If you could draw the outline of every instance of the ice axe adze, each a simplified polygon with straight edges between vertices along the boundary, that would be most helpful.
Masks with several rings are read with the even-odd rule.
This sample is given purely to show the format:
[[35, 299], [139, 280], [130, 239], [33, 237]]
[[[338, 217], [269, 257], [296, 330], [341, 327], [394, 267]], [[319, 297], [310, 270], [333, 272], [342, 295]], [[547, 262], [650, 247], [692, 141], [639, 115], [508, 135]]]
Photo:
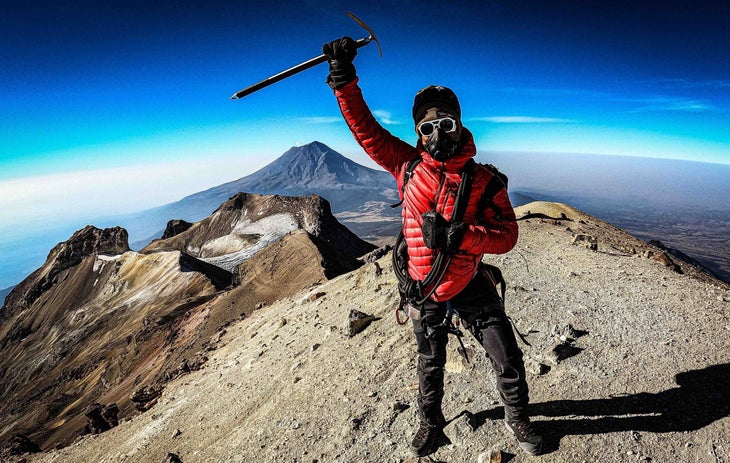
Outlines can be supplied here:
[[[290, 68], [235, 93], [230, 99], [233, 100], [239, 99], [277, 82], [289, 77], [302, 71], [322, 63], [327, 62], [328, 58], [323, 54]], [[379, 42], [373, 30], [360, 19], [350, 12], [345, 13], [368, 32], [369, 36], [355, 41], [357, 48], [363, 47], [373, 41], [378, 45], [379, 54], [382, 58], [382, 50]]]

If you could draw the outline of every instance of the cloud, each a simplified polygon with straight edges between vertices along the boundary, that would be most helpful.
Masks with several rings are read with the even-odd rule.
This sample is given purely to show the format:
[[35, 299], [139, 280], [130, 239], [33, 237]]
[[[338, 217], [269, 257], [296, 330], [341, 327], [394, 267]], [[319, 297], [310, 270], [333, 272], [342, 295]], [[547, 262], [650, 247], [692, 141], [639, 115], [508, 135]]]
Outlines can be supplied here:
[[683, 78], [664, 78], [652, 81], [661, 84], [669, 88], [694, 89], [699, 88], [708, 89], [706, 88], [715, 89], [723, 89], [730, 88], [730, 80], [719, 80], [721, 79], [698, 81], [694, 81]]
[[396, 125], [400, 123], [392, 118], [391, 112], [384, 110], [373, 110], [372, 113], [382, 124], [387, 125]]
[[[309, 117], [301, 117], [297, 119], [308, 124], [337, 124], [343, 122], [342, 116], [311, 116]], [[394, 119], [389, 111], [383, 110], [373, 110], [372, 113], [383, 125], [396, 125], [401, 123]]]
[[695, 113], [704, 112], [721, 112], [719, 108], [711, 104], [699, 100], [677, 97], [670, 97], [658, 96], [648, 98], [632, 100], [636, 103], [641, 104], [641, 106], [631, 111], [632, 113], [651, 112], [691, 112]]
[[[342, 116], [311, 116], [309, 117], [301, 117], [297, 119], [308, 124], [335, 124], [343, 122]], [[393, 118], [391, 112], [384, 110], [373, 110], [372, 113], [383, 125], [396, 125], [401, 123]]]
[[533, 124], [566, 123], [573, 123], [578, 122], [575, 120], [559, 118], [524, 116], [490, 116], [488, 117], [482, 117], [470, 118], [469, 121], [480, 121], [504, 124]]
[[298, 120], [311, 124], [329, 124], [338, 123], [342, 122], [342, 116], [312, 116], [310, 117], [302, 117]]
[[81, 217], [104, 217], [138, 211], [177, 200], [184, 196], [230, 179], [230, 172], [240, 171], [240, 164], [251, 164], [245, 157], [240, 159], [234, 158], [215, 158], [201, 162], [197, 160], [168, 163], [138, 165], [88, 171], [80, 171], [14, 179], [0, 181], [0, 234], [6, 233], [10, 228], [29, 225], [40, 226], [49, 221], [69, 220]]
[[[648, 95], [626, 96], [613, 93], [583, 89], [539, 88], [507, 88], [503, 90], [538, 97], [552, 97], [579, 98], [585, 101], [594, 101], [598, 103], [609, 102], [621, 103], [634, 106], [634, 108], [626, 110], [631, 113], [652, 112], [692, 112], [696, 113], [705, 112], [724, 112], [722, 109], [704, 100], [663, 95]], [[730, 88], [730, 80], [722, 80], [693, 81], [678, 78], [679, 79], [656, 79], [650, 82], [663, 86], [667, 89], [712, 89], [717, 90]]]

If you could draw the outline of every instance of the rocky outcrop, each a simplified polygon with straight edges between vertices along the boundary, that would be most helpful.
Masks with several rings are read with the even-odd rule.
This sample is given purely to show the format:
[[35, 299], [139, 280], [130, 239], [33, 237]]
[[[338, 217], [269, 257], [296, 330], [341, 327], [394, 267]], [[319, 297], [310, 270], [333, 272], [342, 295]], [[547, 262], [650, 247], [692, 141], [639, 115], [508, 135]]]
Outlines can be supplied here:
[[175, 236], [189, 229], [193, 224], [184, 220], [180, 219], [170, 220], [167, 224], [166, 228], [161, 237], [162, 240], [167, 239]]
[[87, 420], [87, 424], [88, 432], [92, 434], [99, 434], [117, 426], [119, 422], [118, 419], [119, 408], [115, 403], [105, 406], [98, 403], [93, 403], [86, 408], [85, 413]]
[[660, 263], [673, 271], [681, 274], [683, 272], [681, 268], [678, 264], [673, 261], [668, 252], [660, 251], [659, 252], [647, 251], [646, 255], [650, 258]]
[[221, 290], [229, 288], [233, 281], [233, 274], [221, 268], [203, 261], [181, 251], [179, 260], [180, 268], [183, 272], [190, 271], [194, 271], [199, 272], [207, 276], [216, 287], [216, 288]]
[[[177, 347], [184, 353], [186, 343], [196, 343], [196, 328], [205, 318], [192, 315], [206, 308], [217, 291], [206, 274], [181, 271], [179, 251], [148, 256], [129, 251], [126, 230], [119, 228], [104, 229], [86, 227], [52, 250], [45, 265], [20, 284], [9, 298], [0, 322], [0, 432], [0, 443], [7, 442], [13, 429], [21, 429], [43, 448], [68, 442], [83, 431], [87, 421], [89, 432], [100, 432], [113, 426], [118, 420], [112, 411], [116, 410], [121, 416], [128, 415], [133, 406], [125, 392], [145, 384], [152, 384], [181, 361], [170, 354]], [[93, 407], [95, 402], [119, 404], [111, 408]]]
[[0, 461], [5, 461], [12, 457], [30, 453], [37, 453], [41, 451], [37, 444], [23, 434], [15, 434], [6, 445], [0, 448]]
[[133, 392], [130, 399], [135, 405], [135, 408], [139, 411], [145, 411], [155, 405], [161, 394], [161, 388], [158, 386], [147, 386]]
[[325, 258], [320, 264], [327, 270], [328, 278], [356, 268], [355, 259], [373, 250], [375, 246], [362, 240], [339, 222], [332, 214], [329, 203], [321, 196], [296, 197], [237, 193], [225, 202], [209, 217], [197, 223], [197, 226], [167, 239], [153, 241], [140, 252], [146, 253], [177, 250], [231, 271], [239, 264], [270, 244], [297, 230], [304, 230], [311, 236]]
[[[19, 310], [30, 306], [35, 301], [47, 290], [57, 282], [60, 274], [65, 270], [77, 265], [86, 257], [95, 254], [117, 255], [129, 251], [128, 236], [127, 231], [120, 227], [100, 229], [89, 225], [73, 234], [70, 239], [55, 246], [51, 251], [44, 265], [33, 273], [21, 283], [13, 289], [6, 299], [4, 308]], [[6, 317], [10, 316], [10, 311], [3, 310], [0, 316]]]
[[695, 259], [683, 252], [674, 248], [667, 246], [659, 240], [650, 240], [649, 244], [659, 249], [659, 252], [653, 252], [650, 257], [661, 262], [666, 266], [679, 273], [682, 273], [681, 267], [670, 258], [669, 255], [673, 256], [690, 265], [704, 272], [717, 276], [712, 270], [704, 266]]

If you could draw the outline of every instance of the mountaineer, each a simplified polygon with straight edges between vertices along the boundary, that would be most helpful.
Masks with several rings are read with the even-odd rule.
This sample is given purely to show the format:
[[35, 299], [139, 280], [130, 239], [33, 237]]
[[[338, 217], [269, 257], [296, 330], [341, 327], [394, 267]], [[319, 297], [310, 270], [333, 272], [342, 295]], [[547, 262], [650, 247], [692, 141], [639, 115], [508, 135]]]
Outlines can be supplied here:
[[[484, 253], [499, 254], [509, 252], [517, 242], [518, 225], [504, 184], [490, 194], [498, 176], [486, 167], [473, 162], [476, 150], [472, 135], [462, 124], [460, 106], [455, 94], [444, 86], [428, 86], [415, 95], [412, 114], [418, 139], [415, 147], [394, 136], [377, 122], [363, 99], [353, 63], [357, 50], [353, 38], [345, 37], [322, 45], [329, 64], [328, 85], [333, 89], [344, 118], [358, 143], [372, 159], [395, 177], [402, 201], [403, 234], [407, 245], [407, 277], [411, 282], [405, 292], [417, 344], [419, 393], [418, 404], [420, 424], [411, 444], [416, 456], [425, 456], [434, 452], [445, 440], [443, 429], [446, 424], [442, 406], [448, 333], [454, 331], [449, 316], [452, 310], [457, 312], [464, 324], [484, 348], [496, 374], [497, 386], [505, 409], [505, 424], [523, 450], [532, 455], [541, 453], [542, 440], [527, 415], [528, 393], [523, 357], [491, 276], [480, 263]], [[468, 197], [456, 213], [460, 187], [465, 178], [466, 171], [469, 175]], [[483, 207], [483, 203], [491, 203], [491, 207]]]

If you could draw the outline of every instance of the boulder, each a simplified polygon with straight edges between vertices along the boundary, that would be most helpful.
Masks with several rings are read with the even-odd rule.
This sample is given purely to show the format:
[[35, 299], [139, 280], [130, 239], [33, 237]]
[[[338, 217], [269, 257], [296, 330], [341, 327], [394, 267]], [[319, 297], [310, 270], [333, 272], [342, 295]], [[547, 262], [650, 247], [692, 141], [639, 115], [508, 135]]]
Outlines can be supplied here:
[[[94, 434], [100, 434], [112, 428], [111, 424], [103, 417], [105, 407], [98, 403], [93, 403], [86, 407], [85, 414], [87, 421], [87, 428], [89, 433]], [[111, 410], [114, 419], [116, 422], [116, 414]]]

